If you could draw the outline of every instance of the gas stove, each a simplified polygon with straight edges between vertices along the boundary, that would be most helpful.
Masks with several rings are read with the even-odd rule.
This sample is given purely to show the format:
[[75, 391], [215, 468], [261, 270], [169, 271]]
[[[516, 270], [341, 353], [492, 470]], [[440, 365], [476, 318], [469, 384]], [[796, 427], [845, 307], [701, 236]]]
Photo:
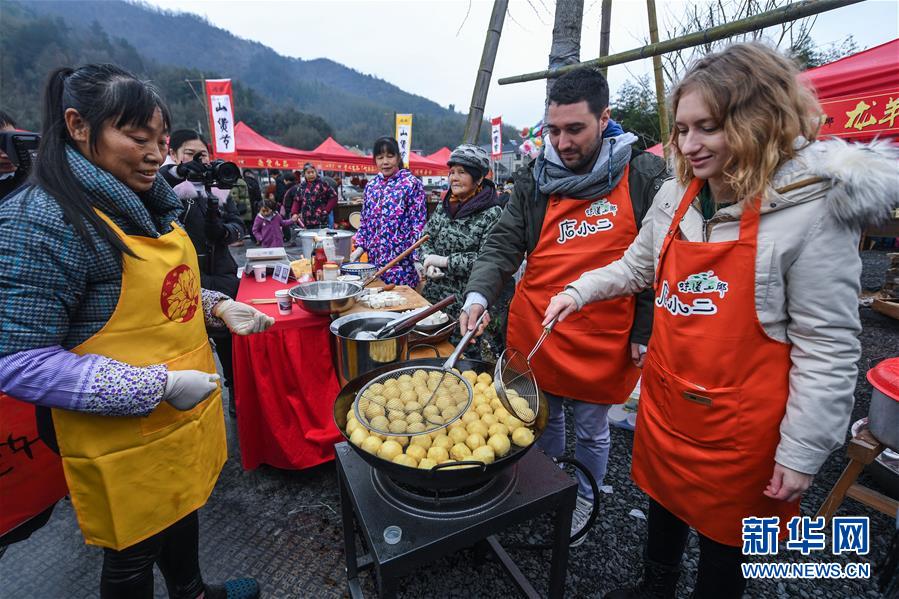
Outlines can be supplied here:
[[[395, 594], [399, 577], [413, 573], [416, 569], [445, 555], [480, 543], [493, 553], [523, 594], [530, 597], [545, 596], [536, 591], [498, 542], [496, 535], [507, 528], [545, 513], [554, 513], [554, 528], [549, 597], [563, 597], [571, 518], [576, 499], [577, 483], [537, 448], [533, 448], [520, 460], [480, 486], [438, 491], [418, 488], [393, 480], [384, 473], [371, 467], [344, 442], [336, 445], [336, 462], [340, 487], [348, 583], [351, 597], [363, 598], [358, 576], [360, 570], [371, 568], [375, 573], [378, 595], [385, 598]], [[366, 554], [359, 556], [356, 552], [356, 531], [361, 538]]]

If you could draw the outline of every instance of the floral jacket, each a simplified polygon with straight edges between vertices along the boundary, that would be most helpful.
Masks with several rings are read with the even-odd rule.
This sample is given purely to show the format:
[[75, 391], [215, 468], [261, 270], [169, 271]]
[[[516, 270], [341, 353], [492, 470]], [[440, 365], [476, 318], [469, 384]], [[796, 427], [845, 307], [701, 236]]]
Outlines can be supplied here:
[[320, 176], [310, 183], [305, 180], [296, 186], [296, 196], [291, 210], [291, 214], [299, 214], [301, 221], [305, 227], [311, 229], [328, 227], [328, 214], [336, 207], [338, 197], [336, 193]]
[[[354, 238], [356, 246], [364, 248], [368, 254], [370, 262], [380, 267], [389, 262], [412, 245], [422, 234], [427, 216], [426, 197], [422, 182], [406, 169], [402, 169], [386, 180], [380, 173], [366, 185], [364, 196], [361, 225]], [[413, 253], [380, 277], [388, 284], [402, 284], [416, 287], [420, 281], [414, 266], [415, 258]]]

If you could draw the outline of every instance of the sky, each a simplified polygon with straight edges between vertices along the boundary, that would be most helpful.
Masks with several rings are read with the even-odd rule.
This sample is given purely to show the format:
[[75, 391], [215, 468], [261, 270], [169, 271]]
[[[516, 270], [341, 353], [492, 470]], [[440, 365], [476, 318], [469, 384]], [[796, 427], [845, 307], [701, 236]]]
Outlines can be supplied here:
[[[239, 37], [260, 42], [282, 55], [304, 59], [327, 58], [387, 81], [408, 92], [424, 96], [445, 107], [454, 105], [456, 110], [467, 114], [493, 2], [489, 0], [224, 0], [149, 0], [148, 5], [205, 16], [211, 23]], [[498, 86], [497, 78], [543, 70], [547, 66], [555, 7], [555, 0], [510, 0], [496, 59], [485, 112], [486, 117], [502, 116], [504, 122], [520, 127], [534, 125], [542, 116], [546, 81]], [[868, 0], [818, 15], [811, 36], [821, 47], [840, 42], [852, 33], [860, 49], [872, 47], [899, 37], [899, 0]], [[613, 0], [610, 54], [628, 50], [649, 42], [646, 5], [644, 0]], [[599, 55], [601, 0], [586, 0], [581, 43], [582, 61]], [[624, 81], [652, 71], [651, 59], [609, 68], [612, 99]], [[680, 0], [657, 0], [660, 36], [664, 41], [666, 27], [691, 4]]]

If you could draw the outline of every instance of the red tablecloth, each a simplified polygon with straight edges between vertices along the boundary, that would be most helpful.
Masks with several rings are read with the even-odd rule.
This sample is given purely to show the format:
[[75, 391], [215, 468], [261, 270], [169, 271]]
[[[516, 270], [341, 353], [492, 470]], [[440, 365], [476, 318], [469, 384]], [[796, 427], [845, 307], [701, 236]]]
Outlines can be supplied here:
[[[307, 468], [333, 459], [333, 444], [342, 438], [333, 421], [333, 403], [340, 389], [333, 366], [329, 330], [330, 317], [311, 314], [295, 303], [291, 315], [280, 316], [276, 304], [259, 304], [254, 307], [275, 318], [276, 324], [263, 334], [233, 337], [234, 378], [239, 436], [243, 467], [251, 470], [264, 463], [280, 468], [291, 469]], [[258, 283], [251, 275], [241, 278], [237, 301], [266, 298], [273, 298], [275, 290], [291, 287], [268, 278], [265, 283]]]

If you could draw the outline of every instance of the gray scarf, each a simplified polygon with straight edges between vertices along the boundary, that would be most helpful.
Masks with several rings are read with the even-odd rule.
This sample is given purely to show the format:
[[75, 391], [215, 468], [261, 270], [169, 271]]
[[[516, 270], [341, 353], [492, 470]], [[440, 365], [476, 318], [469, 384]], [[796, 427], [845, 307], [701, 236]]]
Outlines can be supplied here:
[[544, 144], [544, 150], [536, 160], [534, 171], [535, 180], [540, 191], [546, 195], [554, 195], [589, 200], [605, 196], [618, 184], [631, 157], [631, 145], [638, 139], [633, 133], [625, 133], [617, 136], [605, 138], [602, 143], [599, 156], [590, 172], [582, 175], [573, 173], [563, 163], [547, 137]]

